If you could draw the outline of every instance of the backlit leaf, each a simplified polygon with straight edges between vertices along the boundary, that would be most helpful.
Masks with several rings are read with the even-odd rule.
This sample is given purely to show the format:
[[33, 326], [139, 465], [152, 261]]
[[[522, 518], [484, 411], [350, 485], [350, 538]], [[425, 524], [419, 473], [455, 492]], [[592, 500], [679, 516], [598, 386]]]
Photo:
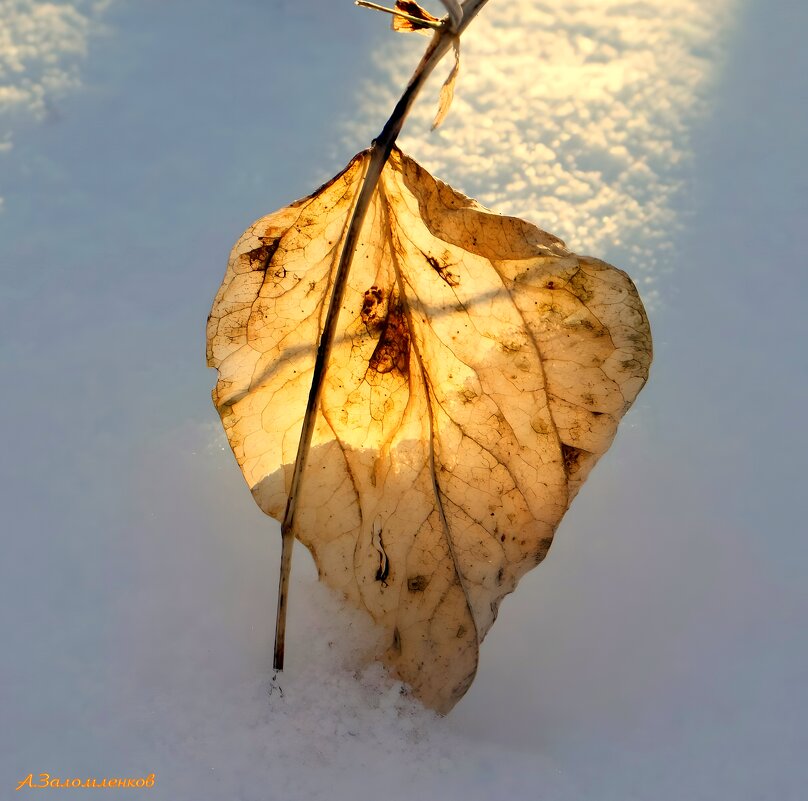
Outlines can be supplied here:
[[[306, 470], [303, 475], [294, 532], [314, 556], [321, 579], [371, 615], [385, 632], [385, 660], [425, 703], [444, 713], [465, 693], [476, 672], [479, 644], [494, 621], [501, 600], [548, 552], [556, 527], [593, 465], [610, 445], [619, 422], [645, 382], [651, 358], [649, 323], [635, 288], [626, 274], [600, 261], [570, 253], [561, 241], [522, 220], [496, 215], [438, 181], [400, 151], [392, 151], [364, 224], [345, 293]], [[283, 517], [315, 356], [347, 223], [370, 156], [363, 151], [340, 174], [314, 194], [255, 222], [236, 244], [208, 323], [208, 363], [220, 371], [213, 397], [239, 465], [260, 508], [279, 520]]]
[[460, 67], [460, 40], [458, 36], [453, 39], [453, 47], [454, 63], [451, 72], [442, 86], [439, 98], [439, 108], [432, 126], [433, 130], [437, 128], [445, 119], [448, 114], [452, 102], [454, 97], [454, 91]]
[[[395, 9], [408, 15], [414, 19], [409, 19], [399, 16], [393, 16], [391, 26], [393, 30], [400, 32], [417, 32], [428, 35], [432, 35], [433, 29], [429, 23], [437, 23], [439, 20], [420, 6], [415, 0], [398, 0], [395, 4]], [[423, 20], [428, 24], [419, 24], [416, 19]]]

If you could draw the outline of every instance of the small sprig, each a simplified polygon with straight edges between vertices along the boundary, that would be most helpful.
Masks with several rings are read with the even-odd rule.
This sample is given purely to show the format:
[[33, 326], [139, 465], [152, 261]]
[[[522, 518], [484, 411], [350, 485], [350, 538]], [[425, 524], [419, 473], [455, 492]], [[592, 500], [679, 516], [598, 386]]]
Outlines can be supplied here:
[[409, 22], [416, 29], [430, 28], [434, 30], [441, 30], [445, 25], [444, 21], [434, 18], [430, 15], [422, 16], [417, 16], [404, 12], [397, 8], [388, 8], [366, 0], [355, 0], [355, 5], [362, 7], [384, 12]]

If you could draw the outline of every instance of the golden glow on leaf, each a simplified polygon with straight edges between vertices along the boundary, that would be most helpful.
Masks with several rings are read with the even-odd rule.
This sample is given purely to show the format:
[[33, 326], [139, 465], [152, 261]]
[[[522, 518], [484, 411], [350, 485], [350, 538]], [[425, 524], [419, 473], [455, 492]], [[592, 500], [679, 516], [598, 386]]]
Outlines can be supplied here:
[[[413, 0], [397, 0], [394, 6], [396, 10], [408, 15], [413, 19], [409, 19], [399, 16], [394, 16], [391, 25], [393, 30], [406, 33], [411, 32], [417, 32], [428, 35], [431, 35], [433, 29], [430, 24], [439, 22], [438, 18], [433, 16]], [[416, 22], [416, 19], [424, 20], [427, 24], [421, 25]]]
[[[303, 475], [294, 532], [313, 554], [321, 579], [371, 615], [386, 633], [384, 659], [426, 704], [444, 713], [465, 693], [476, 672], [479, 644], [493, 622], [501, 599], [546, 555], [558, 523], [595, 462], [608, 449], [620, 420], [645, 382], [651, 358], [650, 330], [638, 293], [626, 274], [600, 261], [571, 254], [558, 239], [521, 220], [493, 214], [434, 178], [399, 150], [392, 151], [364, 224], [346, 288], [306, 470]], [[364, 151], [318, 192], [254, 223], [237, 242], [208, 323], [208, 363], [220, 371], [213, 397], [236, 457], [259, 507], [278, 520], [283, 516], [318, 344], [346, 226], [370, 156]]]

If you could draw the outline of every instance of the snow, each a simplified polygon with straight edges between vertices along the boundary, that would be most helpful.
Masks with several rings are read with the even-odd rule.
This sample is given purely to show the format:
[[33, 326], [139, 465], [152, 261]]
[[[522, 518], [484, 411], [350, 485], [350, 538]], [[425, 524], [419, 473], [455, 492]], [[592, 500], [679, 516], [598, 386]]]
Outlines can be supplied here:
[[[382, 793], [391, 799], [440, 796], [489, 799], [494, 783], [516, 797], [530, 797], [539, 770], [550, 798], [563, 798], [568, 781], [551, 759], [471, 739], [448, 719], [441, 719], [409, 696], [378, 664], [367, 664], [367, 654], [375, 647], [376, 631], [365, 615], [345, 607], [316, 578], [312, 560], [302, 545], [295, 548], [285, 671], [276, 675], [270, 666], [279, 544], [278, 524], [258, 514], [251, 535], [240, 536], [227, 526], [222, 511], [197, 528], [186, 519], [171, 527], [175, 536], [161, 544], [141, 541], [136, 547], [139, 572], [150, 575], [155, 594], [136, 607], [124, 629], [143, 632], [144, 643], [131, 654], [137, 669], [131, 676], [124, 708], [136, 708], [147, 692], [155, 695], [140, 715], [150, 753], [145, 761], [167, 779], [166, 798], [375, 799]], [[205, 451], [183, 458], [184, 468], [171, 490], [153, 487], [149, 494], [163, 496], [168, 516], [174, 496], [188, 515], [196, 489], [188, 483], [206, 484], [232, 476], [232, 457], [221, 449], [222, 436], [207, 427], [188, 428], [159, 453], [158, 459], [172, 459], [168, 451], [183, 453], [201, 433], [207, 440]], [[260, 561], [255, 561], [255, 528], [261, 538]], [[155, 633], [163, 635], [165, 648], [155, 652]], [[251, 501], [245, 487], [240, 487], [239, 505]], [[162, 564], [155, 566], [149, 554], [160, 551]], [[191, 562], [186, 555], [201, 550], [207, 553]], [[161, 753], [161, 743], [172, 743], [170, 753]], [[182, 574], [187, 565], [180, 587], [171, 578]], [[166, 658], [177, 667], [167, 670]]]
[[[188, 4], [112, 3], [104, 19], [109, 33], [66, 57], [71, 80], [41, 123], [33, 111], [0, 149], [4, 205], [0, 220], [0, 510], [0, 799], [26, 797], [13, 788], [30, 773], [66, 777], [157, 777], [154, 789], [64, 790], [64, 797], [184, 801], [304, 799], [543, 799], [553, 801], [802, 801], [808, 782], [805, 492], [805, 268], [806, 105], [794, 102], [804, 88], [806, 7], [783, 0], [751, 5], [738, 17], [725, 73], [698, 84], [710, 116], [692, 126], [682, 192], [665, 192], [663, 205], [677, 219], [665, 268], [655, 275], [655, 362], [649, 384], [562, 524], [548, 559], [509, 597], [483, 647], [478, 678], [450, 716], [441, 720], [417, 706], [376, 668], [360, 668], [369, 633], [319, 586], [304, 548], [295, 549], [286, 670], [274, 683], [270, 665], [279, 541], [277, 526], [257, 510], [226, 446], [209, 395], [214, 376], [203, 367], [204, 322], [231, 244], [249, 221], [306, 193], [339, 169], [360, 145], [334, 153], [383, 26], [370, 13], [348, 16], [329, 0], [241, 6], [200, 0], [189, 19]], [[645, 251], [649, 246], [637, 228], [609, 256]], [[278, 82], [272, 64], [309, 64]], [[527, 178], [517, 163], [501, 186]], [[463, 74], [453, 113], [463, 113]], [[34, 3], [15, 0], [2, 8], [29, 9]]]

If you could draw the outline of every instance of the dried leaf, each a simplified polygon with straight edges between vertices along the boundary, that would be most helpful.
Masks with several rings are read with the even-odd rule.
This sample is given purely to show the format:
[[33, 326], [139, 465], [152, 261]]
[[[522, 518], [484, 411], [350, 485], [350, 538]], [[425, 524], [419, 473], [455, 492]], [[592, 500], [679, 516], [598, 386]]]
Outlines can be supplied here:
[[[432, 15], [413, 0], [398, 0], [395, 4], [395, 9], [407, 14], [411, 17], [424, 20], [428, 23], [435, 23], [440, 22], [438, 18]], [[401, 32], [416, 32], [431, 35], [433, 28], [430, 24], [420, 25], [415, 21], [394, 15], [392, 22], [392, 26], [393, 30]]]
[[[521, 220], [493, 214], [434, 178], [399, 150], [392, 151], [362, 230], [339, 317], [338, 333], [327, 372], [311, 450], [298, 499], [295, 534], [312, 552], [323, 580], [373, 617], [386, 633], [385, 660], [425, 703], [444, 713], [465, 693], [476, 672], [479, 644], [494, 621], [501, 599], [546, 555], [558, 523], [595, 462], [609, 448], [618, 423], [645, 382], [651, 358], [650, 328], [638, 294], [626, 274], [600, 261], [570, 253], [558, 239]], [[220, 371], [213, 397], [239, 464], [260, 508], [278, 520], [283, 516], [318, 342], [346, 227], [370, 155], [358, 154], [345, 170], [314, 194], [254, 223], [236, 244], [208, 323], [208, 363]]]
[[452, 42], [453, 46], [454, 60], [454, 64], [450, 73], [443, 85], [440, 92], [438, 111], [432, 126], [433, 131], [445, 120], [450, 108], [454, 97], [454, 90], [460, 67], [460, 41], [459, 37], [455, 37]]

